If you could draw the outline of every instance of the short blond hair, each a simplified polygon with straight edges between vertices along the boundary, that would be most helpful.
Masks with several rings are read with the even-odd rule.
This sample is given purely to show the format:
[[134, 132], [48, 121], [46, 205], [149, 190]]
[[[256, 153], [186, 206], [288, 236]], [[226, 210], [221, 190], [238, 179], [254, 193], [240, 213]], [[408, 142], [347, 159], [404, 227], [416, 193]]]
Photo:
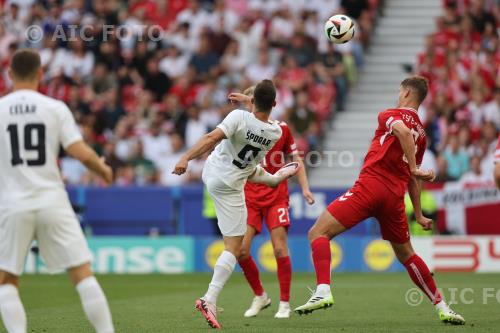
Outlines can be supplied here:
[[253, 85], [247, 88], [243, 91], [243, 94], [250, 97], [254, 95], [254, 92], [256, 87], [257, 86]]

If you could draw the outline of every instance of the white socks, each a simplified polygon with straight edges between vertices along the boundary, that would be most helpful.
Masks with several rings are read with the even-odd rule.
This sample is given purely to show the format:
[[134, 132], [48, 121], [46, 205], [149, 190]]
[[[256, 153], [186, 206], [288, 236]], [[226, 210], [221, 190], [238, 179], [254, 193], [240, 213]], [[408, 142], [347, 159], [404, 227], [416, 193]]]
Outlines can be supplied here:
[[257, 164], [254, 174], [250, 177], [248, 179], [250, 182], [268, 185], [268, 186], [272, 187], [276, 187], [283, 179], [282, 178], [275, 175], [273, 175], [267, 172], [262, 166], [258, 165]]
[[316, 288], [316, 293], [318, 293], [322, 295], [327, 295], [331, 293], [331, 290], [330, 285], [326, 284], [318, 284]]
[[444, 300], [441, 300], [439, 303], [435, 304], [436, 311], [437, 310], [441, 310], [446, 311], [448, 310], [448, 306]]
[[224, 250], [218, 258], [215, 265], [212, 280], [206, 293], [204, 298], [208, 303], [216, 304], [218, 295], [227, 281], [231, 275], [235, 267], [237, 261], [235, 256], [231, 252]]
[[19, 295], [18, 290], [14, 285], [9, 284], [0, 285], [0, 311], [3, 322], [6, 328], [9, 333], [27, 333], [27, 321], [26, 314], [20, 299]]
[[80, 296], [84, 311], [87, 317], [95, 329], [97, 333], [114, 333], [114, 329], [111, 315], [106, 298], [102, 290], [95, 277], [91, 276], [80, 281], [76, 287], [77, 290]]

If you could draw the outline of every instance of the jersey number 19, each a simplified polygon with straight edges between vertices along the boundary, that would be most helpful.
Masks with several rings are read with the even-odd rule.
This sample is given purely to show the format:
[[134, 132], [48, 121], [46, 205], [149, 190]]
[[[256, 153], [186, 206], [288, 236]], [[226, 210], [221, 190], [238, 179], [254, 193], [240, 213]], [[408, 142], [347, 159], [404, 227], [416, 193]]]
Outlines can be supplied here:
[[[40, 166], [45, 164], [46, 160], [46, 151], [45, 147], [46, 137], [46, 129], [44, 124], [37, 123], [27, 124], [23, 128], [24, 136], [24, 149], [27, 151], [33, 151], [37, 152], [37, 158], [25, 160], [28, 166]], [[11, 150], [12, 154], [11, 161], [12, 166], [20, 165], [24, 163], [20, 153], [19, 135], [18, 124], [11, 124], [6, 128], [10, 135]], [[32, 140], [34, 136], [36, 139]]]

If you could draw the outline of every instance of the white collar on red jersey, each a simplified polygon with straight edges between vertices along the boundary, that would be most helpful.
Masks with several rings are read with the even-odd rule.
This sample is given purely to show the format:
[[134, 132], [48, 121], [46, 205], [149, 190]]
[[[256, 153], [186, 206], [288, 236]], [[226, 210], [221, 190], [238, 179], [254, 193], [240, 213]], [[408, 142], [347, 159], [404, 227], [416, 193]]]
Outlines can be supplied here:
[[408, 107], [401, 107], [398, 109], [403, 109], [408, 110], [414, 112], [418, 114], [418, 111], [416, 109]]

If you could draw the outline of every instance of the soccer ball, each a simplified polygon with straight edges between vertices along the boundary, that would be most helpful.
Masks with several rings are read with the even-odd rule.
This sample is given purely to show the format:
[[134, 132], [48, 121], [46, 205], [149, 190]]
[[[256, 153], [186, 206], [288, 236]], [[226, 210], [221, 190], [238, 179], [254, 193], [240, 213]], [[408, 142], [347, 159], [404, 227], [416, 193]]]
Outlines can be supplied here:
[[355, 26], [354, 22], [351, 18], [347, 16], [342, 14], [338, 14], [331, 17], [326, 22], [324, 27], [327, 38], [331, 41], [337, 44], [345, 43], [352, 39], [354, 35], [355, 31]]

